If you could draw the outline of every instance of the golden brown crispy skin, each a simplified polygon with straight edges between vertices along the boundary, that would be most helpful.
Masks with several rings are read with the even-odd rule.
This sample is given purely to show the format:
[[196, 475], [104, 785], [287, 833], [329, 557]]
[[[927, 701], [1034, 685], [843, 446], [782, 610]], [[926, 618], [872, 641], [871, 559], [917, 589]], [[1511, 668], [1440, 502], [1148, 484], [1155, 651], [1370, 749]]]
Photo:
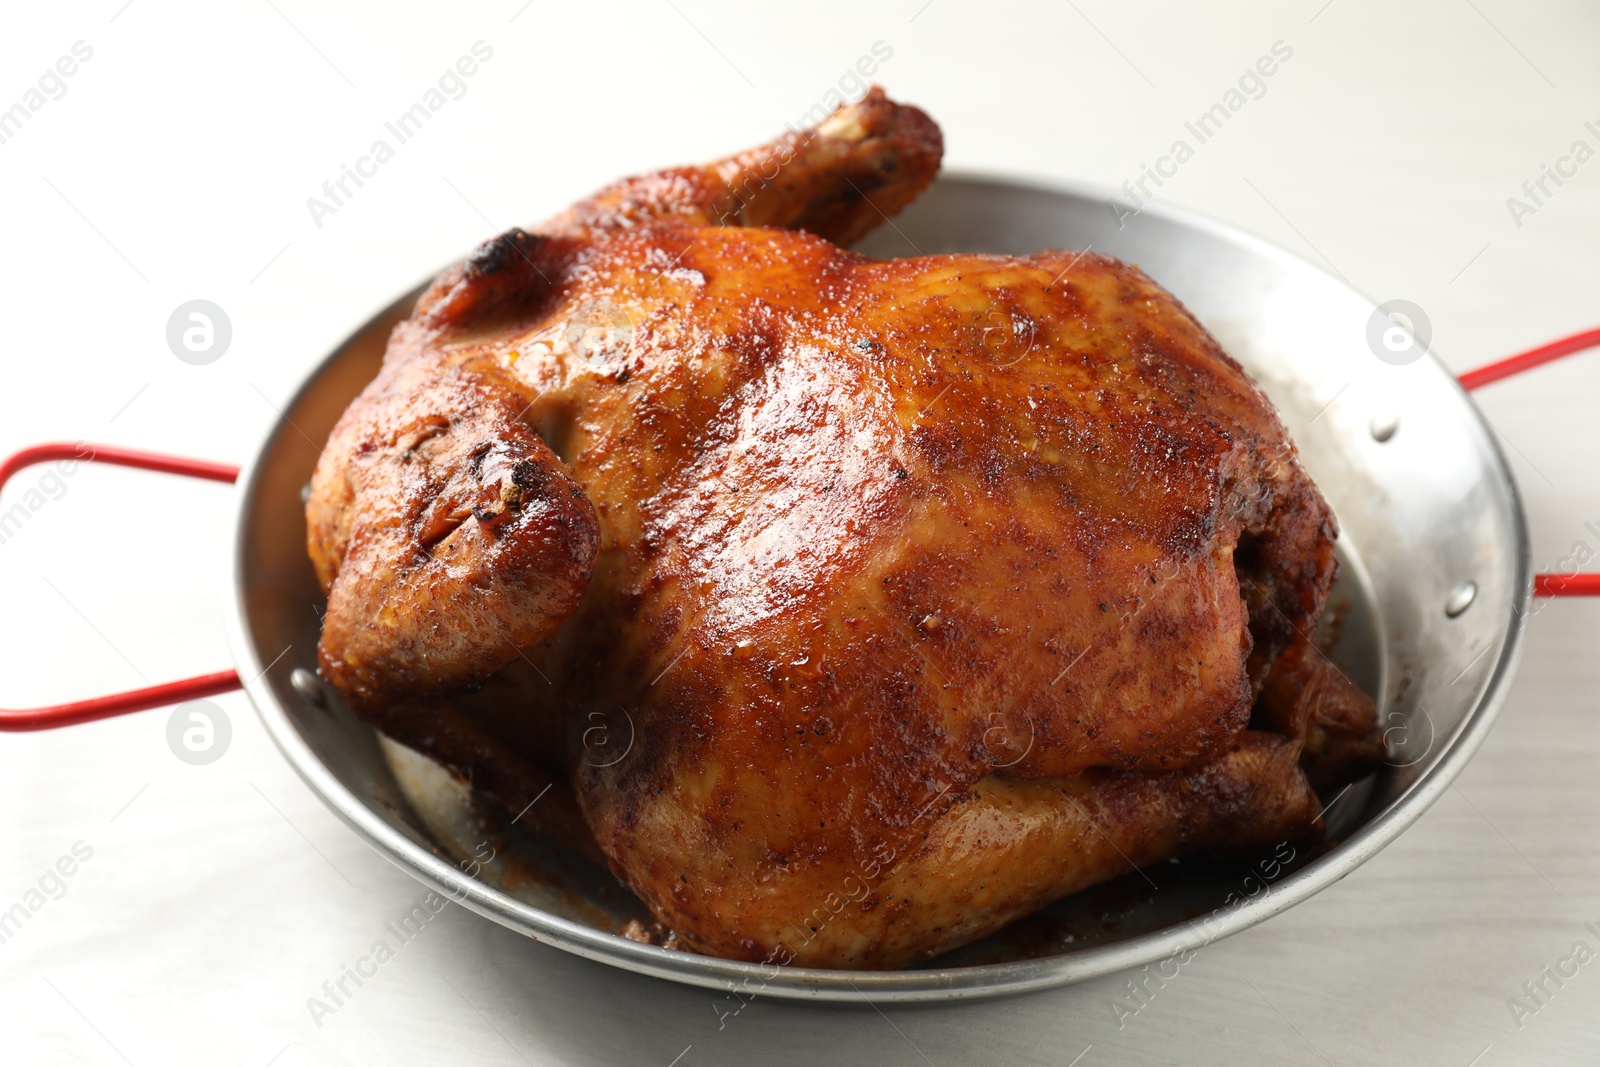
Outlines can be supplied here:
[[[1301, 739], [1246, 732], [1253, 701], [1277, 655], [1317, 620], [1334, 576], [1334, 522], [1267, 399], [1197, 322], [1138, 269], [1096, 254], [958, 255], [871, 262], [815, 234], [851, 239], [924, 186], [938, 166], [939, 136], [927, 117], [874, 93], [806, 138], [789, 138], [716, 165], [628, 180], [531, 233], [511, 232], [438, 279], [392, 342], [384, 373], [336, 430], [311, 500], [313, 554], [339, 600], [350, 524], [381, 525], [390, 499], [409, 504], [399, 531], [365, 556], [374, 570], [416, 558], [419, 505], [362, 466], [364, 441], [390, 442], [432, 383], [471, 380], [479, 400], [457, 411], [498, 411], [493, 436], [533, 453], [542, 438], [586, 497], [599, 529], [591, 576], [571, 538], [514, 572], [521, 586], [478, 588], [474, 614], [452, 600], [357, 644], [359, 668], [343, 672], [324, 632], [325, 667], [336, 683], [378, 700], [449, 664], [457, 681], [476, 680], [523, 652], [512, 694], [528, 724], [567, 723], [566, 760], [581, 809], [612, 867], [686, 943], [711, 954], [828, 966], [897, 966], [958, 945], [1081, 887], [1169, 855], [1266, 843], [1315, 831], [1320, 808], [1297, 764]], [[568, 590], [588, 579], [580, 603], [543, 645], [535, 627], [479, 634], [475, 620], [513, 615], [521, 587]], [[337, 638], [386, 610], [396, 596], [384, 587], [346, 599]], [[537, 743], [549, 726], [518, 726], [502, 707], [476, 720], [503, 743]], [[629, 745], [593, 751], [594, 715]], [[456, 639], [436, 656], [429, 645], [440, 627]], [[829, 914], [823, 930], [806, 933], [819, 905]], [[539, 600], [551, 620], [570, 599]]]
[[1387, 754], [1374, 703], [1307, 639], [1296, 639], [1275, 660], [1251, 720], [1255, 725], [1303, 742], [1301, 764], [1311, 785], [1320, 790], [1356, 780], [1377, 769]]
[[[319, 649], [319, 669], [359, 707], [417, 698], [480, 680], [548, 636], [575, 606], [588, 580], [599, 538], [592, 506], [552, 451], [519, 416], [524, 404], [517, 383], [493, 363], [441, 349], [424, 361], [393, 359], [338, 423], [313, 477], [307, 513], [311, 557], [329, 597]], [[403, 353], [407, 335], [431, 334], [425, 300], [416, 319], [397, 328], [392, 344]]]
[[[1319, 831], [1320, 804], [1296, 765], [1298, 745], [1276, 734], [1247, 731], [1219, 757], [1184, 771], [1145, 773], [1094, 770], [1069, 779], [984, 777], [953, 799], [944, 817], [923, 819], [884, 841], [863, 861], [835, 864], [837, 883], [797, 920], [779, 874], [765, 895], [770, 909], [751, 916], [760, 933], [787, 921], [781, 942], [800, 959], [854, 967], [903, 966], [967, 943], [1064, 896], [1166, 858], [1203, 850], [1248, 853]], [[718, 924], [709, 943], [695, 936], [703, 926], [675, 931], [692, 946], [711, 951], [741, 933]], [[694, 912], [714, 916], [723, 905], [718, 887], [709, 887]], [[742, 918], [754, 911], [746, 903], [733, 912]]]
[[936, 175], [943, 147], [939, 128], [920, 110], [895, 104], [876, 86], [861, 101], [838, 111], [814, 130], [788, 133], [772, 142], [705, 166], [676, 168], [626, 179], [579, 203], [539, 228], [542, 233], [620, 230], [661, 222], [695, 225], [771, 226], [806, 230], [844, 246], [854, 242], [912, 201]]

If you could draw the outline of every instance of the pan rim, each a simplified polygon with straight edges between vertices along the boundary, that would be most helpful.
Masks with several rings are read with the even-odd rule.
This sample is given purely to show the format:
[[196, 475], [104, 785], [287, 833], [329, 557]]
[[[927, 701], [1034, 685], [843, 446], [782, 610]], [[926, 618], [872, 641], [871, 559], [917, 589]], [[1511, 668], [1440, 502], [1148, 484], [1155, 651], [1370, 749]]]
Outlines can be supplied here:
[[[1506, 489], [1514, 535], [1513, 617], [1502, 630], [1504, 642], [1483, 689], [1437, 762], [1396, 799], [1332, 850], [1257, 895], [1233, 907], [1109, 945], [1021, 961], [935, 969], [881, 971], [772, 967], [670, 950], [640, 943], [545, 912], [473, 879], [400, 832], [338, 779], [305, 742], [266, 678], [267, 670], [252, 641], [247, 599], [248, 531], [260, 464], [288, 425], [283, 417], [272, 425], [242, 470], [235, 501], [225, 626], [244, 688], [269, 735], [299, 776], [342, 821], [394, 864], [425, 885], [492, 921], [580, 956], [629, 970], [711, 990], [741, 990], [771, 998], [818, 1002], [931, 1002], [1015, 995], [1069, 984], [1168, 959], [1253, 927], [1339, 881], [1388, 845], [1433, 805], [1453, 783], [1488, 734], [1506, 700], [1520, 659], [1532, 590], [1531, 544], [1520, 492], [1488, 422], [1448, 368], [1430, 351], [1426, 357], [1446, 376], [1489, 446], [1491, 473]], [[1218, 237], [1274, 261], [1327, 274], [1315, 264], [1235, 226], [1185, 208], [1152, 203], [1141, 213]], [[1116, 194], [1109, 188], [1085, 182], [975, 170], [942, 172], [938, 182], [997, 186], [1104, 202]], [[368, 326], [414, 301], [421, 285], [371, 315], [307, 375], [281, 410], [291, 411], [318, 386], [325, 372]], [[1337, 278], [1327, 276], [1371, 306], [1375, 303]]]

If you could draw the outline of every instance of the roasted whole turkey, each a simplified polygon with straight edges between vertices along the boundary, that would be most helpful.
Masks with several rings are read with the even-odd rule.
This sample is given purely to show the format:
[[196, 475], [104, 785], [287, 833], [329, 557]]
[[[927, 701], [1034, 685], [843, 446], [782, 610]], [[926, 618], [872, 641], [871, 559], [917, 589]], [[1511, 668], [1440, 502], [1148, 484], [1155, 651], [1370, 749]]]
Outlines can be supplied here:
[[874, 90], [817, 127], [719, 162], [625, 180], [538, 227], [497, 237], [434, 282], [392, 336], [383, 368], [331, 434], [307, 506], [309, 550], [327, 595], [320, 670], [364, 718], [468, 778], [534, 827], [603, 859], [684, 948], [724, 957], [846, 969], [908, 966], [983, 936], [1068, 894], [1171, 856], [1244, 852], [1321, 833], [1321, 791], [1368, 775], [1384, 752], [1372, 703], [1310, 643], [1335, 577], [1335, 522], [1266, 397], [1198, 322], [1138, 268], [1087, 251], [870, 260], [844, 247], [893, 216], [935, 177], [943, 140], [929, 117]]

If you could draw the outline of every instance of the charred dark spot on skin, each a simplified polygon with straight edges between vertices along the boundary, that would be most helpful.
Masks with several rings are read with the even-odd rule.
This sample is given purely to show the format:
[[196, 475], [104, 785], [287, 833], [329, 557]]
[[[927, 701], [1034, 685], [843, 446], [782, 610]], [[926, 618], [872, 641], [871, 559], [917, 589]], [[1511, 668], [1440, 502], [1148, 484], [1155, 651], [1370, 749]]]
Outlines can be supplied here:
[[473, 475], [490, 496], [472, 507], [472, 515], [491, 533], [510, 520], [523, 506], [541, 496], [548, 487], [548, 473], [543, 466], [526, 457], [516, 458], [508, 446], [491, 444], [475, 452], [471, 465]]
[[520, 228], [513, 228], [479, 246], [465, 263], [469, 276], [487, 277], [492, 276], [521, 260], [530, 260], [547, 239], [542, 236], [528, 233]]
[[533, 459], [518, 455], [518, 450], [511, 444], [491, 440], [478, 443], [468, 453], [464, 471], [465, 479], [455, 477], [439, 488], [418, 529], [418, 541], [425, 550], [430, 550], [453, 534], [469, 517], [475, 518], [487, 533], [495, 534], [516, 517], [526, 504], [541, 497], [549, 488], [549, 472]]

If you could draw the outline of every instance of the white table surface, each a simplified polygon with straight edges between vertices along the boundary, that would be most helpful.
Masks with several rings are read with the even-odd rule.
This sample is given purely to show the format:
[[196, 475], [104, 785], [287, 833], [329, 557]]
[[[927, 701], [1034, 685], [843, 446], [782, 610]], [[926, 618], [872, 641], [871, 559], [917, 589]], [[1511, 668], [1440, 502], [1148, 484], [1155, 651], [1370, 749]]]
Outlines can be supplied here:
[[[1427, 309], [1441, 356], [1458, 371], [1600, 320], [1600, 161], [1591, 161], [1518, 227], [1505, 201], [1600, 122], [1600, 9], [1578, 1], [1350, 0], [1209, 4], [842, 3], [788, 7], [717, 2], [404, 4], [344, 12], [303, 0], [95, 3], [11, 6], [0, 39], [0, 107], [10, 106], [79, 39], [94, 53], [0, 151], [6, 327], [0, 354], [0, 454], [42, 439], [84, 439], [242, 462], [305, 371], [370, 312], [497, 228], [536, 220], [613, 177], [748, 146], [807, 111], [879, 40], [893, 50], [876, 78], [943, 124], [949, 165], [1120, 184], [1150, 162], [1277, 40], [1294, 50], [1267, 86], [1159, 192], [1333, 267], [1374, 301], [1405, 297]], [[674, 1063], [1020, 1063], [1553, 1064], [1600, 1060], [1600, 961], [1586, 965], [1518, 1029], [1506, 1001], [1600, 926], [1600, 736], [1596, 730], [1600, 605], [1565, 600], [1533, 618], [1521, 673], [1496, 730], [1458, 785], [1402, 839], [1343, 882], [1267, 924], [1209, 948], [1120, 1031], [1111, 1004], [1122, 978], [989, 1003], [921, 1009], [815, 1008], [758, 1000], [719, 1029], [716, 996], [565, 956], [451, 906], [319, 1028], [305, 1005], [423, 892], [345, 829], [294, 776], [239, 695], [220, 696], [234, 735], [222, 759], [197, 768], [168, 751], [165, 710], [49, 733], [0, 736], [0, 910], [16, 903], [75, 842], [93, 854], [0, 950], [0, 1062], [13, 1064]], [[221, 623], [228, 489], [144, 474], [81, 468], [0, 547], [0, 702], [13, 706], [98, 693], [227, 666]], [[1503, 437], [1527, 500], [1538, 563], [1549, 569], [1600, 515], [1600, 357], [1591, 355], [1485, 390], [1480, 403]], [[466, 88], [319, 229], [306, 202], [479, 39], [494, 50]], [[234, 326], [230, 350], [208, 367], [180, 363], [164, 342], [168, 315], [194, 297], [222, 305]], [[7, 508], [40, 481], [30, 471], [5, 494]]]

